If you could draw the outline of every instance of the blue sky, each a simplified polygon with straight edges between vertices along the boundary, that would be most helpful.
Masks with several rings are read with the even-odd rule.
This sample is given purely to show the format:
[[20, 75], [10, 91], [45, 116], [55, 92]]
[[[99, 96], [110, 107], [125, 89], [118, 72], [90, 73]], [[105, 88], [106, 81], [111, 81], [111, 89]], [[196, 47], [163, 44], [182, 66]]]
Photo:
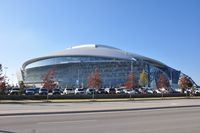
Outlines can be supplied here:
[[44, 55], [56, 51], [62, 50], [66, 48], [77, 44], [94, 43], [113, 46], [131, 52], [147, 56], [159, 60], [172, 67], [182, 71], [190, 76], [200, 85], [200, 62], [199, 58], [200, 48], [200, 0], [0, 0], [0, 44], [1, 48], [0, 57], [0, 63], [8, 67], [7, 74], [12, 81], [12, 75], [20, 68], [24, 61], [28, 59]]

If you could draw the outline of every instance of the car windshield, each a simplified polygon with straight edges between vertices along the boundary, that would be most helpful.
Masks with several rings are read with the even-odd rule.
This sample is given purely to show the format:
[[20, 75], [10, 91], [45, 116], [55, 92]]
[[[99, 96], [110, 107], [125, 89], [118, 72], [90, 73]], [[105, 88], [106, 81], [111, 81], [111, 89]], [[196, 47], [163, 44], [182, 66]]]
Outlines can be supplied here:
[[16, 88], [11, 89], [14, 90], [18, 91], [20, 89]]
[[36, 91], [33, 89], [27, 89], [27, 91]]
[[72, 91], [72, 89], [65, 89], [68, 91]]
[[83, 89], [78, 89], [78, 91], [83, 91]]
[[41, 91], [47, 91], [47, 89], [41, 89]]

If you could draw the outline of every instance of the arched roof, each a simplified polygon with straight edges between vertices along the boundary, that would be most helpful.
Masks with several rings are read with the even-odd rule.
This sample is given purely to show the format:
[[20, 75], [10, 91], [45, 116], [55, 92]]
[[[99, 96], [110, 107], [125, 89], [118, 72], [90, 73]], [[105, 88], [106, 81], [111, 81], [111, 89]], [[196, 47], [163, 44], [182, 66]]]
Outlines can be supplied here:
[[166, 65], [156, 60], [146, 57], [140, 55], [127, 52], [113, 47], [103, 45], [91, 44], [84, 44], [86, 45], [82, 45], [74, 46], [70, 48], [68, 48], [62, 51], [56, 52], [45, 56], [32, 59], [27, 61], [23, 64], [23, 68], [25, 68], [28, 64], [41, 60], [55, 57], [70, 56], [92, 56], [105, 57], [116, 58], [130, 60], [142, 60], [161, 67]]

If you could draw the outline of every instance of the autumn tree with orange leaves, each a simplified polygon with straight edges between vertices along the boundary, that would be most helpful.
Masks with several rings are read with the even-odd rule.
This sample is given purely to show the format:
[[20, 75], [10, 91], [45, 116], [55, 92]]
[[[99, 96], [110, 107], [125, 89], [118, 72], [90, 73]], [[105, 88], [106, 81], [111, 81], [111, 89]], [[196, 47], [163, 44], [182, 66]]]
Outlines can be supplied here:
[[90, 74], [88, 80], [88, 87], [95, 89], [100, 89], [101, 85], [102, 85], [102, 81], [101, 76], [99, 70], [99, 68], [96, 68], [95, 71]]
[[136, 87], [137, 87], [137, 83], [134, 75], [131, 71], [128, 76], [127, 82], [125, 83], [125, 87], [128, 89], [132, 89]]
[[50, 68], [45, 76], [44, 75], [43, 82], [43, 88], [49, 89], [50, 90], [54, 89], [57, 85], [55, 81], [55, 68]]
[[165, 88], [166, 89], [170, 87], [170, 85], [169, 81], [165, 75], [164, 74], [160, 74], [158, 79], [157, 82], [157, 87], [158, 89]]
[[182, 89], [182, 93], [184, 93], [185, 90], [192, 87], [193, 85], [193, 84], [189, 78], [185, 76], [181, 78], [180, 77], [179, 84], [180, 88]]

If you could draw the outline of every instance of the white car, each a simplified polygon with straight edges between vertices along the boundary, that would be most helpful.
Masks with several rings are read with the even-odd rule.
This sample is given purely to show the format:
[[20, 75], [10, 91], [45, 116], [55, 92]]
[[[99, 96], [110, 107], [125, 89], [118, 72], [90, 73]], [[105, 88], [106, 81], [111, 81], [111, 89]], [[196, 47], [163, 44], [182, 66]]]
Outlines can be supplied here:
[[105, 88], [105, 92], [108, 94], [116, 94], [116, 90], [113, 88]]
[[65, 88], [63, 92], [63, 94], [75, 94], [75, 90], [74, 89], [66, 88]]
[[161, 94], [162, 92], [157, 89], [156, 88], [153, 92], [156, 94]]
[[131, 89], [126, 89], [123, 91], [127, 94], [137, 94], [137, 92], [135, 90]]
[[76, 96], [78, 94], [85, 94], [85, 90], [81, 88], [76, 88], [75, 91]]
[[96, 93], [96, 90], [92, 88], [88, 88], [86, 91], [87, 96], [88, 95], [92, 95], [90, 94]]
[[125, 92], [123, 88], [115, 88], [116, 92], [116, 94], [124, 94]]
[[200, 94], [200, 90], [198, 89], [197, 89], [193, 92], [196, 94]]
[[19, 95], [20, 93], [20, 89], [18, 88], [12, 88], [9, 93], [9, 95]]
[[152, 89], [148, 89], [144, 91], [148, 94], [153, 94], [153, 90]]

